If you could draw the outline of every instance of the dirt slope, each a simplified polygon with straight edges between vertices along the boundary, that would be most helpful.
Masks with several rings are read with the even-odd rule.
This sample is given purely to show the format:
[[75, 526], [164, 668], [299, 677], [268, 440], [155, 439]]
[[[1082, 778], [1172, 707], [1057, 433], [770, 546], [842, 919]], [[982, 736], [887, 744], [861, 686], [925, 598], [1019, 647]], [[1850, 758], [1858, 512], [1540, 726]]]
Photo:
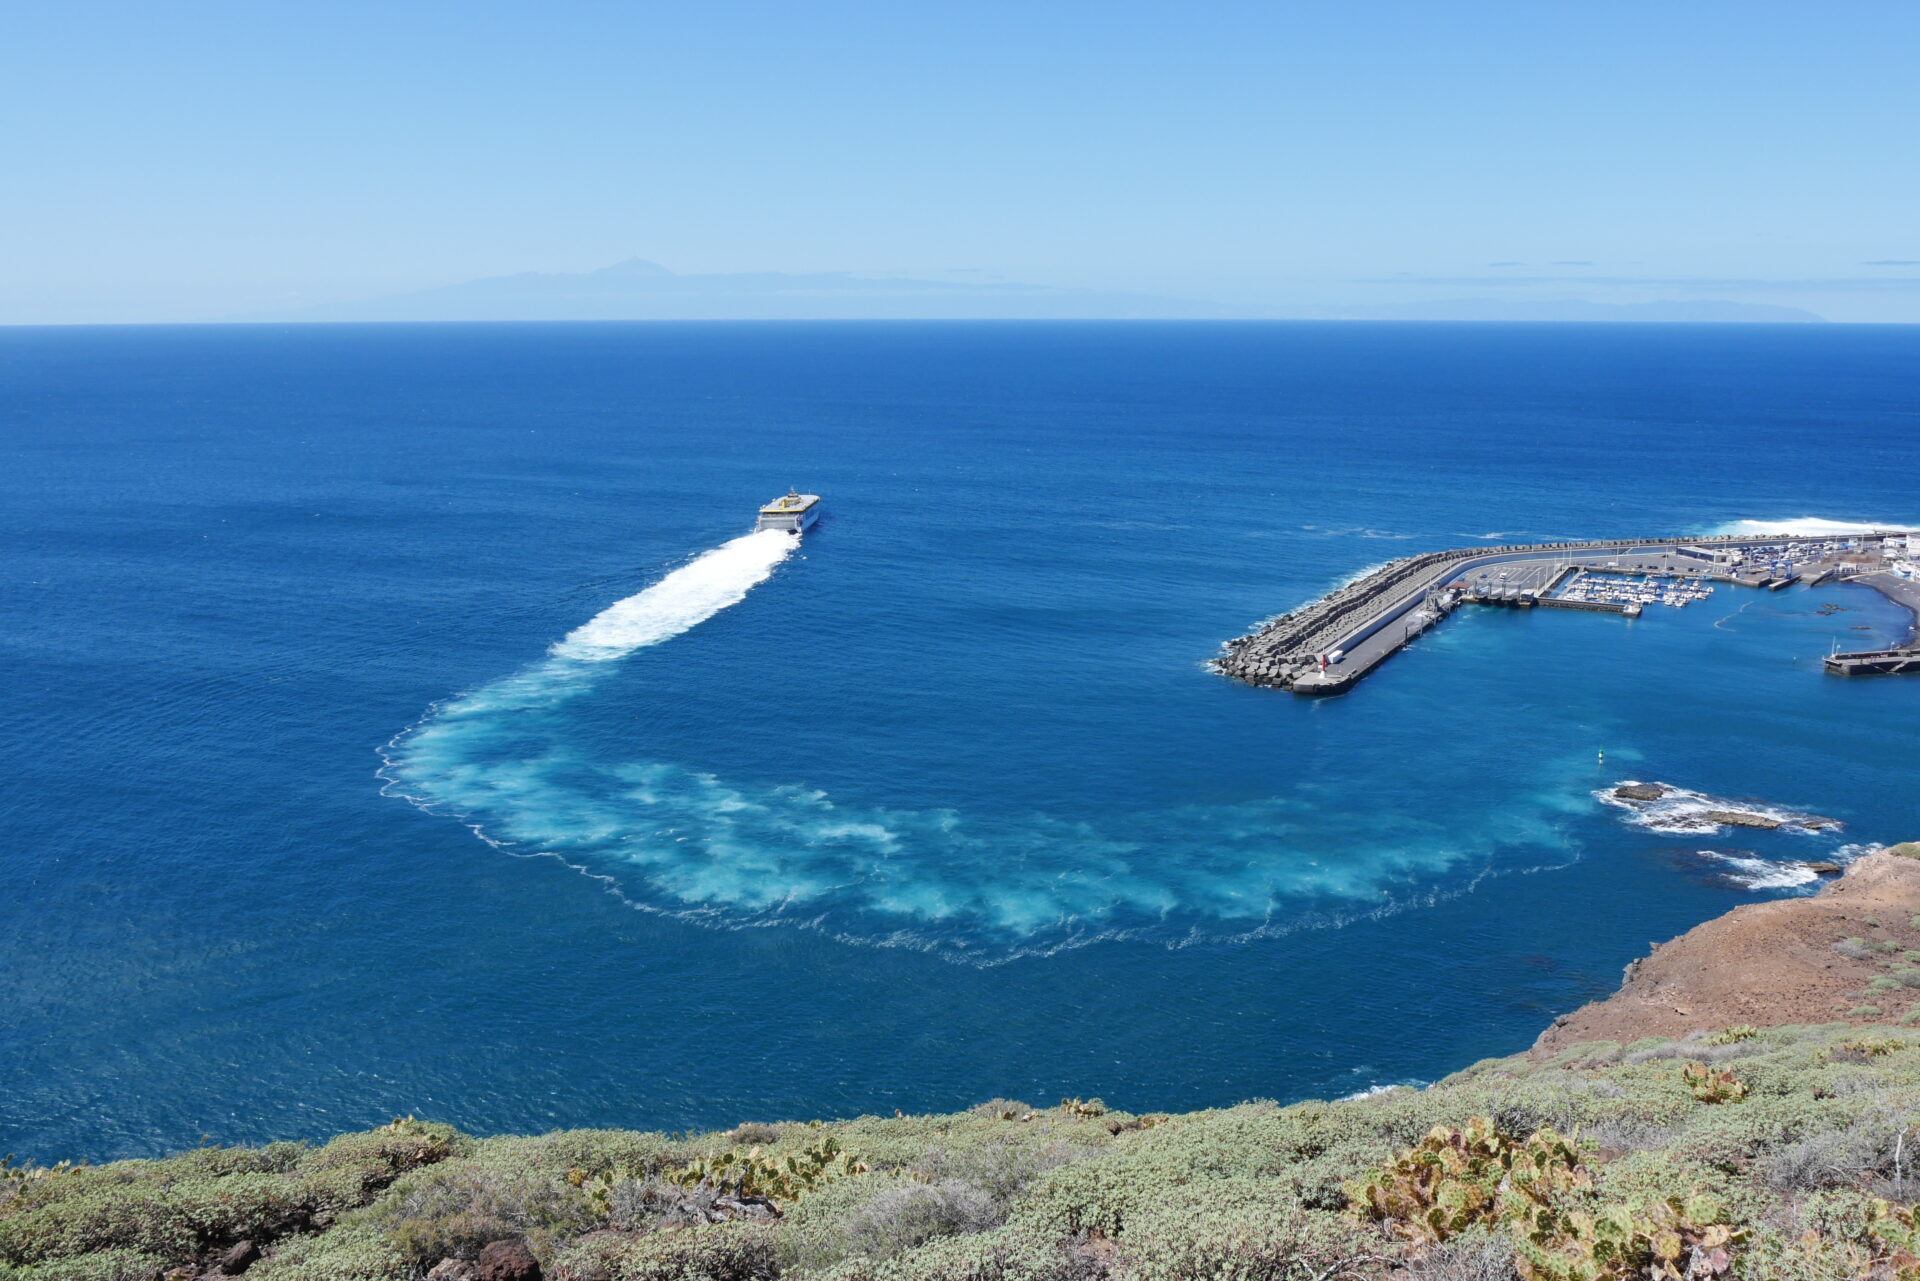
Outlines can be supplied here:
[[[1851, 1018], [1860, 1023], [1889, 1023], [1920, 1003], [1920, 988], [1869, 989], [1870, 980], [1919, 967], [1902, 953], [1920, 951], [1920, 932], [1912, 922], [1920, 910], [1920, 843], [1865, 855], [1816, 896], [1742, 906], [1654, 949], [1651, 955], [1628, 966], [1622, 987], [1612, 996], [1560, 1017], [1536, 1042], [1532, 1053], [1542, 1056], [1588, 1040], [1626, 1042], [1646, 1036], [1673, 1036], [1736, 1025], [1815, 1024], [1849, 1019], [1849, 1010], [1877, 1004], [1880, 1013]], [[1874, 949], [1864, 960], [1834, 951], [1835, 942], [1849, 938], [1863, 939]]]

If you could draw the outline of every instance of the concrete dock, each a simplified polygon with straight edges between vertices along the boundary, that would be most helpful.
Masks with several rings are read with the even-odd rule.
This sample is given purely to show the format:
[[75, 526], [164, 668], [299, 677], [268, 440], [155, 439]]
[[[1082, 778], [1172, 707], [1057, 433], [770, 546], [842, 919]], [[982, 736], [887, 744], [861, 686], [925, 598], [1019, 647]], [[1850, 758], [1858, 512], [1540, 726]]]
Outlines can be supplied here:
[[1878, 590], [1892, 600], [1902, 605], [1913, 615], [1914, 621], [1905, 645], [1883, 650], [1836, 653], [1824, 659], [1825, 670], [1836, 675], [1895, 674], [1920, 673], [1920, 583], [1884, 572], [1862, 575], [1855, 580]]
[[1431, 552], [1396, 560], [1225, 645], [1213, 669], [1243, 682], [1310, 695], [1340, 693], [1462, 604], [1563, 608], [1635, 615], [1640, 605], [1560, 597], [1555, 589], [1578, 572], [1606, 576], [1631, 576], [1643, 583], [1670, 580], [1778, 589], [1801, 580], [1844, 578], [1873, 586], [1920, 616], [1920, 585], [1888, 572], [1901, 531], [1884, 531], [1842, 539], [1757, 537], [1663, 538], [1498, 546]]

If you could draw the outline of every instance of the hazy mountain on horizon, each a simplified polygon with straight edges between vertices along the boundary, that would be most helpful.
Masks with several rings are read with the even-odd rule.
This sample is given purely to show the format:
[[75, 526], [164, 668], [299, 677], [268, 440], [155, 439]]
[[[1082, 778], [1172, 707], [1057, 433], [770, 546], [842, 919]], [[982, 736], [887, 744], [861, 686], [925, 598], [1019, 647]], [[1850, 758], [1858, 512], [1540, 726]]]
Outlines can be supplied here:
[[425, 321], [1039, 319], [1267, 319], [1510, 321], [1820, 322], [1823, 318], [1797, 307], [1713, 300], [1610, 303], [1581, 300], [1470, 299], [1408, 302], [1344, 308], [1235, 305], [1166, 296], [1006, 282], [959, 282], [835, 273], [677, 273], [649, 260], [636, 258], [584, 273], [524, 273], [479, 279], [424, 291], [245, 316], [243, 320], [310, 322]]

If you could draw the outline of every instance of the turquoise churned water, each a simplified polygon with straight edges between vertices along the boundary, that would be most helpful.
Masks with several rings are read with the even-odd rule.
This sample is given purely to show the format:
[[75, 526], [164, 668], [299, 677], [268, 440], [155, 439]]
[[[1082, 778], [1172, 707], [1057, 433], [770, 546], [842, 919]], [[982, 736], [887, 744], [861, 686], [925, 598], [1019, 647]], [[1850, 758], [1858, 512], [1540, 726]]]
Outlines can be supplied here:
[[[1231, 684], [1203, 670], [1220, 642], [1386, 558], [1482, 542], [1716, 531], [1747, 521], [1920, 522], [1920, 331], [1896, 328], [1204, 324], [606, 325], [7, 330], [0, 333], [8, 566], [0, 936], [0, 1149], [49, 1161], [328, 1133], [410, 1112], [485, 1132], [596, 1124], [675, 1128], [1095, 1093], [1131, 1110], [1345, 1094], [1522, 1049], [1554, 1014], [1607, 991], [1646, 945], [1746, 900], [1807, 890], [1791, 862], [1920, 835], [1914, 764], [1920, 680], [1826, 678], [1819, 657], [1901, 637], [1909, 618], [1866, 588], [1740, 592], [1640, 619], [1467, 609], [1344, 696], [1317, 702]], [[1656, 832], [1592, 796], [1629, 777], [1839, 817], [1840, 834]], [[747, 533], [755, 506], [791, 485], [825, 494], [827, 517], [804, 542]]]

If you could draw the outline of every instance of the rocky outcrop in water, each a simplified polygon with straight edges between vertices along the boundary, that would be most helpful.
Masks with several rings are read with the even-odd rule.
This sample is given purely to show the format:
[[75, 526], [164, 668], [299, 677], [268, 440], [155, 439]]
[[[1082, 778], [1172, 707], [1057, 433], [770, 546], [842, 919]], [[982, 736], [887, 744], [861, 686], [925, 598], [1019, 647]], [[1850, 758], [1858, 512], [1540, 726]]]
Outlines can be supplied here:
[[1766, 815], [1730, 810], [1715, 809], [1706, 811], [1698, 816], [1703, 823], [1770, 830], [1778, 829], [1784, 825], [1783, 820]]

